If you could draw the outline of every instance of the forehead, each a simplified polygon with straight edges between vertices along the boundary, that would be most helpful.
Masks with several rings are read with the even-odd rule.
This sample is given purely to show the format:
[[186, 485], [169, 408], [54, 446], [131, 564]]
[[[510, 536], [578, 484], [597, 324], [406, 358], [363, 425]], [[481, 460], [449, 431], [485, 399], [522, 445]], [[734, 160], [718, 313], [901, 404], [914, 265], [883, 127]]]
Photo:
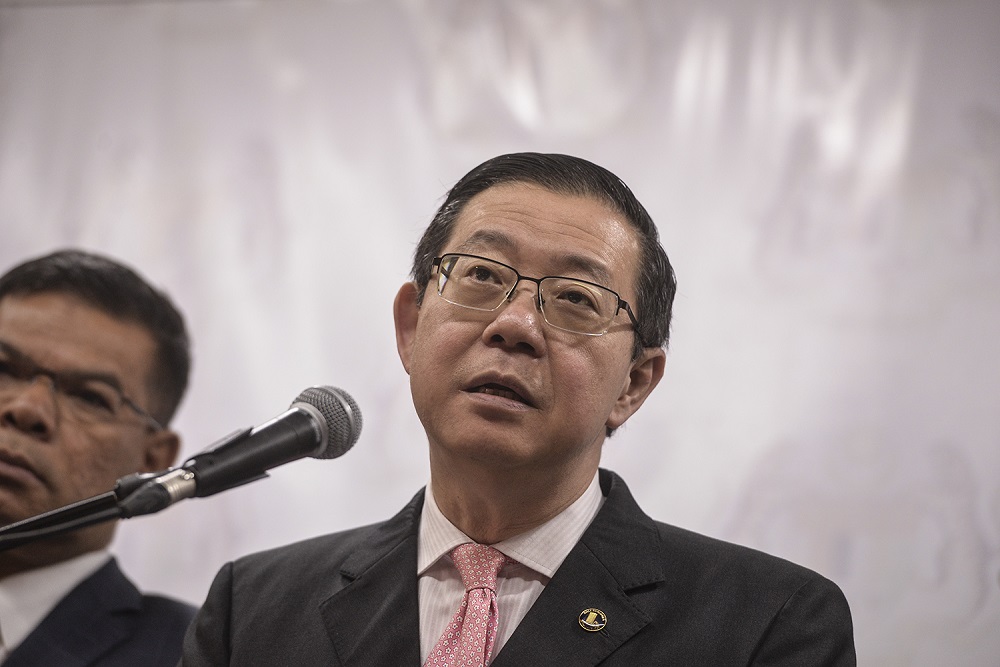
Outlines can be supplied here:
[[71, 371], [101, 373], [116, 376], [122, 385], [134, 393], [140, 393], [146, 383], [155, 353], [155, 342], [150, 332], [138, 324], [117, 319], [73, 296], [54, 291], [21, 296], [10, 295], [0, 300], [0, 340], [32, 358], [37, 363], [53, 371]]
[[639, 259], [639, 234], [626, 218], [598, 198], [554, 192], [532, 184], [515, 183], [493, 186], [469, 200], [457, 218], [445, 250], [481, 254], [506, 261], [525, 274], [582, 274], [620, 290], [633, 285]]

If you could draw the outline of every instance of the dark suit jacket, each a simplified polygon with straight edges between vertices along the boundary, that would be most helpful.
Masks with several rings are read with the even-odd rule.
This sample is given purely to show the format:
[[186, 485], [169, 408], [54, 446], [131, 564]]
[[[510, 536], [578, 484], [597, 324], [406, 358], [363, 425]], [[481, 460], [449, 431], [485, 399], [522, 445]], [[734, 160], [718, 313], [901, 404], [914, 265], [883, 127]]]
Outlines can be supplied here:
[[184, 632], [194, 616], [195, 608], [177, 601], [157, 596], [142, 595], [112, 559], [63, 598], [34, 631], [3, 661], [3, 667], [144, 667], [175, 666], [179, 660]]
[[[653, 521], [638, 508], [622, 479], [603, 469], [599, 477], [607, 501], [494, 661], [493, 667], [536, 665], [796, 665], [855, 665], [851, 616], [846, 599], [836, 585], [812, 571], [768, 555]], [[183, 666], [229, 665], [412, 665], [419, 665], [419, 632], [416, 567], [418, 521], [423, 499], [422, 491], [398, 514], [387, 522], [318, 538], [240, 559], [223, 567], [213, 583], [206, 602], [185, 638]], [[586, 632], [578, 622], [582, 610], [595, 607], [607, 614], [607, 626], [599, 632]]]

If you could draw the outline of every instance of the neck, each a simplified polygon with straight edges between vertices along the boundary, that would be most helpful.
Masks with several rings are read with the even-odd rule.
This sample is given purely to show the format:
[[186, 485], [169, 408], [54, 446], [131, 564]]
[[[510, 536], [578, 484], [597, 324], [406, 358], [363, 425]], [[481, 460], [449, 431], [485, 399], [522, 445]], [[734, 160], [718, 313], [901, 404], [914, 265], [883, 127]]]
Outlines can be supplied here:
[[100, 526], [95, 526], [40, 540], [0, 552], [0, 579], [69, 560], [82, 554], [106, 548], [110, 542], [114, 524], [107, 524]]
[[548, 521], [566, 509], [584, 493], [590, 484], [596, 471], [598, 461], [577, 471], [559, 472], [516, 469], [495, 470], [468, 463], [457, 466], [435, 465], [432, 455], [431, 485], [436, 503], [444, 516], [465, 534], [480, 544], [493, 544], [530, 530]]

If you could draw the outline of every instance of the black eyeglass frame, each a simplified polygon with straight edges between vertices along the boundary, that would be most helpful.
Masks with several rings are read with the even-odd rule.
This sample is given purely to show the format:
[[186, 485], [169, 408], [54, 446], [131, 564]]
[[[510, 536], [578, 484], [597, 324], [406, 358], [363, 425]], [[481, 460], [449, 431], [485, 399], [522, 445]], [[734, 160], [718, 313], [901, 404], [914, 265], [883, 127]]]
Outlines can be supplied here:
[[[66, 383], [62, 379], [67, 373], [51, 370], [38, 364], [28, 356], [7, 344], [0, 342], [0, 351], [12, 357], [11, 366], [20, 367], [16, 377], [28, 386], [40, 377], [48, 377], [54, 393], [61, 393], [68, 397], [69, 395], [59, 389]], [[153, 431], [162, 431], [166, 428], [161, 424], [150, 414], [129, 397], [118, 387], [111, 383], [94, 377], [94, 380], [105, 384], [119, 396], [122, 404], [126, 406], [144, 420]], [[118, 419], [119, 415], [115, 412], [111, 420], [97, 420], [97, 423], [110, 423]], [[81, 376], [87, 376], [83, 372]]]
[[[628, 302], [621, 298], [617, 292], [605, 286], [591, 281], [565, 276], [552, 275], [535, 278], [520, 274], [517, 269], [507, 264], [491, 258], [468, 253], [446, 253], [432, 260], [432, 272], [442, 276], [441, 265], [443, 260], [449, 256], [464, 257], [486, 261], [510, 269], [515, 275], [517, 279], [501, 301], [491, 309], [483, 309], [456, 303], [445, 298], [441, 293], [443, 288], [438, 277], [437, 282], [437, 293], [443, 299], [449, 303], [473, 310], [479, 310], [483, 312], [493, 312], [509, 300], [521, 281], [526, 280], [536, 284], [536, 302], [545, 322], [551, 326], [560, 330], [581, 335], [594, 336], [604, 335], [609, 330], [611, 323], [623, 309], [630, 319], [634, 332], [640, 343], [644, 345], [639, 329], [638, 321]], [[567, 280], [593, 286], [612, 294], [617, 300], [617, 307], [608, 325], [603, 331], [591, 333], [570, 330], [551, 323], [546, 315], [541, 298], [541, 282], [547, 279], [556, 279]]]

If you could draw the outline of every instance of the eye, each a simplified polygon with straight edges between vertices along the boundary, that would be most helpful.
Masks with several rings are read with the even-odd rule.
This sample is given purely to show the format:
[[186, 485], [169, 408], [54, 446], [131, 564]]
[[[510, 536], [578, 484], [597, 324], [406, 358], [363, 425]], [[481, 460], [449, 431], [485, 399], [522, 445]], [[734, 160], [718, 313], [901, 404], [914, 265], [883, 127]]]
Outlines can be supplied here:
[[502, 282], [499, 277], [496, 271], [490, 267], [485, 265], [479, 264], [470, 267], [466, 274], [467, 277], [477, 282], [490, 283], [498, 283]]
[[4, 358], [0, 358], [0, 379], [7, 382], [30, 381], [34, 375], [34, 369], [30, 366], [20, 363], [16, 359]]
[[592, 310], [596, 312], [600, 310], [599, 305], [599, 301], [593, 293], [586, 289], [578, 286], [574, 287], [567, 286], [558, 292], [555, 298], [576, 308]]
[[115, 401], [113, 397], [114, 393], [110, 387], [100, 387], [86, 384], [63, 386], [62, 388], [65, 394], [75, 402], [81, 406], [93, 410], [110, 413], [114, 412]]

